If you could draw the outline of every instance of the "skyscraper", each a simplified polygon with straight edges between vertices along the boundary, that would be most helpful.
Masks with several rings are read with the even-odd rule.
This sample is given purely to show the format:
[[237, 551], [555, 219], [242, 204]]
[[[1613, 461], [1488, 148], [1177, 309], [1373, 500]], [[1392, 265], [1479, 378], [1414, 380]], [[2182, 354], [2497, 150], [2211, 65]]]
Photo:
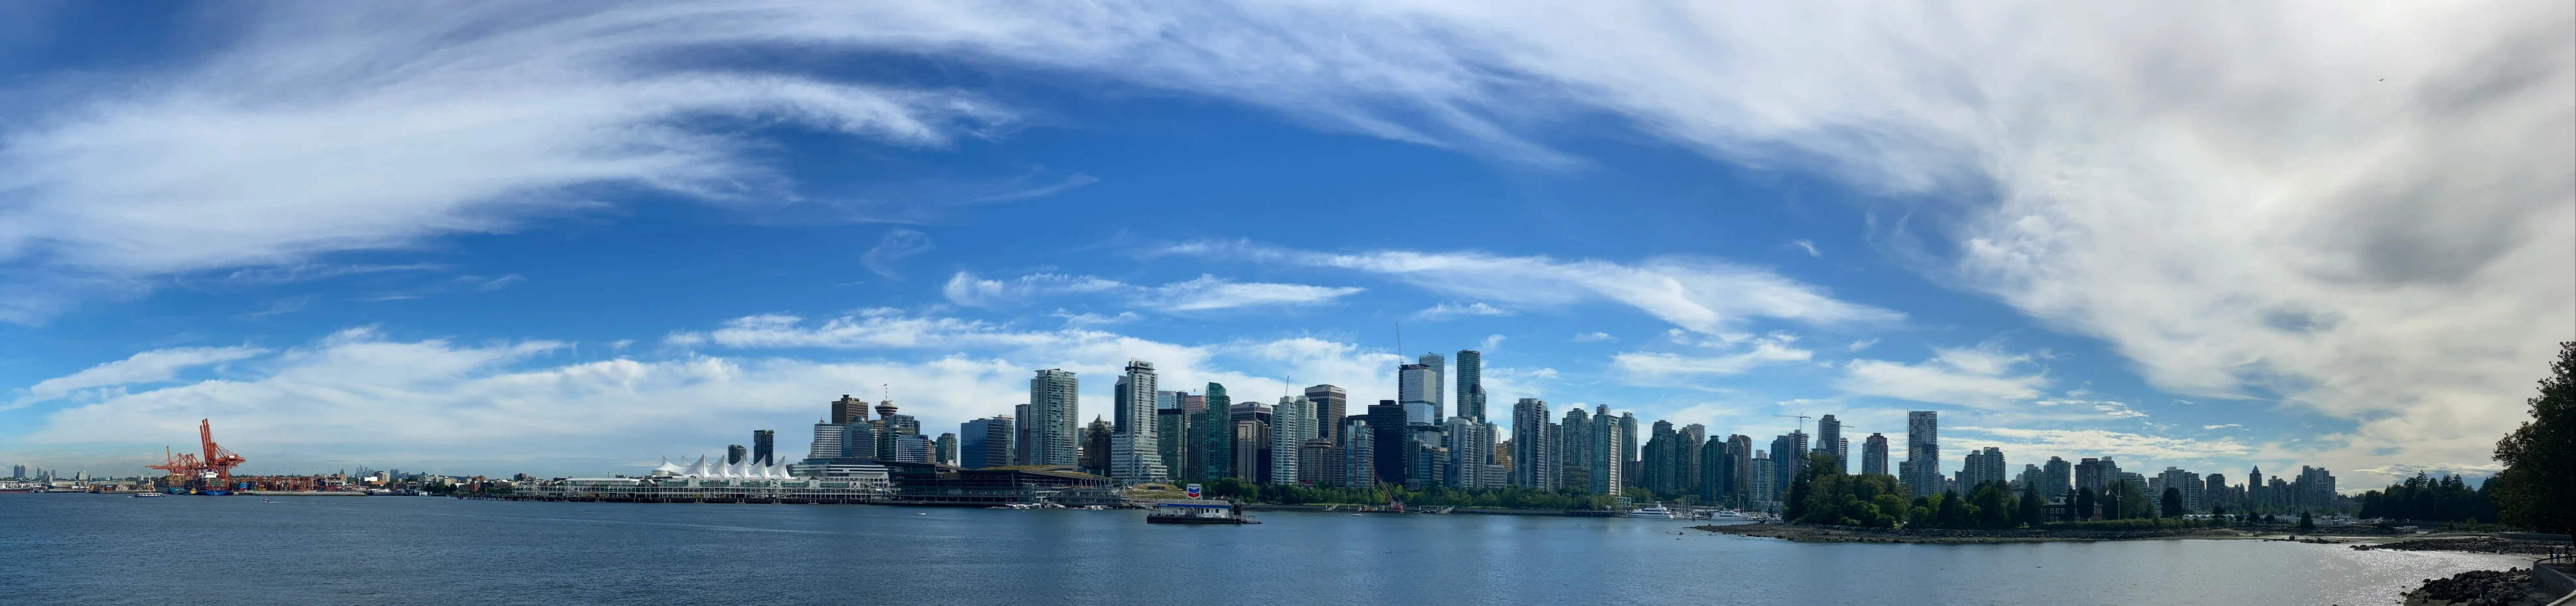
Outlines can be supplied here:
[[754, 430], [753, 435], [753, 441], [752, 460], [762, 465], [772, 465], [777, 461], [774, 450], [775, 442], [775, 432], [771, 430]]
[[1521, 398], [1514, 406], [1512, 421], [1512, 484], [1538, 490], [1556, 490], [1561, 473], [1554, 433], [1549, 431], [1552, 411], [1545, 401], [1534, 398]]
[[1180, 407], [1176, 398], [1174, 407], [1157, 409], [1157, 434], [1158, 452], [1164, 468], [1164, 476], [1171, 480], [1195, 477], [1189, 466], [1189, 450], [1192, 442], [1189, 421], [1190, 417], [1187, 410]]
[[1436, 423], [1439, 419], [1437, 405], [1434, 399], [1440, 386], [1438, 372], [1425, 364], [1407, 364], [1399, 366], [1398, 379], [1398, 401], [1406, 412], [1406, 423]]
[[1342, 426], [1347, 413], [1348, 395], [1345, 389], [1329, 384], [1309, 386], [1304, 391], [1306, 398], [1313, 403], [1316, 410], [1316, 419], [1317, 437], [1338, 443], [1338, 431]]
[[1363, 488], [1376, 486], [1379, 481], [1376, 471], [1378, 463], [1375, 450], [1376, 437], [1366, 415], [1345, 418], [1343, 427], [1335, 433], [1341, 437], [1342, 455], [1347, 458], [1344, 469], [1347, 476], [1342, 481], [1343, 486]]
[[1590, 489], [1592, 485], [1594, 444], [1596, 428], [1588, 412], [1579, 406], [1574, 406], [1567, 411], [1558, 425], [1559, 433], [1557, 440], [1561, 479], [1559, 484], [1560, 488], [1577, 488]]
[[1429, 370], [1427, 397], [1432, 408], [1429, 423], [1437, 424], [1449, 416], [1446, 396], [1447, 386], [1444, 380], [1447, 374], [1446, 358], [1435, 353], [1426, 353], [1418, 358], [1418, 363]]
[[868, 402], [845, 394], [840, 399], [829, 403], [829, 424], [843, 425], [854, 422], [864, 422], [868, 420]]
[[1927, 496], [1940, 494], [1943, 490], [1943, 479], [1940, 470], [1936, 411], [1908, 411], [1908, 441], [1907, 462], [1911, 477], [1902, 479], [1914, 496]]
[[934, 442], [937, 452], [934, 458], [934, 462], [947, 465], [960, 466], [960, 445], [958, 435], [954, 433], [942, 433]]
[[1486, 421], [1486, 395], [1481, 383], [1481, 352], [1474, 350], [1461, 350], [1457, 352], [1456, 389], [1458, 404], [1456, 416], [1471, 418], [1479, 422]]
[[961, 424], [960, 466], [971, 469], [1010, 465], [1013, 459], [1014, 419], [1007, 415], [971, 420]]
[[1196, 463], [1197, 472], [1191, 477], [1204, 480], [1213, 480], [1232, 476], [1234, 465], [1232, 405], [1226, 388], [1219, 383], [1209, 382], [1202, 398], [1202, 409], [1191, 421], [1191, 427], [1196, 435], [1190, 455]]
[[1406, 467], [1404, 443], [1409, 434], [1408, 429], [1410, 411], [1403, 405], [1394, 400], [1381, 400], [1379, 404], [1368, 407], [1366, 421], [1371, 430], [1375, 442], [1372, 449], [1375, 459], [1374, 471], [1379, 482], [1401, 484], [1406, 482], [1404, 471]]
[[1840, 421], [1832, 414], [1821, 415], [1817, 422], [1815, 452], [1836, 456], [1835, 468], [1847, 474], [1850, 468], [1846, 456], [1846, 449], [1841, 446], [1843, 440]]
[[1112, 438], [1115, 433], [1114, 425], [1095, 414], [1095, 420], [1081, 430], [1080, 437], [1081, 448], [1078, 457], [1079, 466], [1084, 473], [1105, 476], [1109, 476], [1112, 455], [1111, 448]]
[[1158, 422], [1157, 410], [1159, 397], [1156, 374], [1152, 363], [1131, 358], [1113, 393], [1115, 421], [1109, 452], [1110, 475], [1126, 485], [1165, 481], [1157, 436]]
[[1014, 405], [1013, 422], [1013, 434], [1010, 465], [1031, 465], [1030, 445], [1035, 435], [1041, 435], [1034, 432], [1034, 420], [1030, 413], [1032, 409], [1028, 403]]
[[1442, 446], [1450, 456], [1443, 483], [1451, 487], [1466, 488], [1480, 488], [1501, 483], [1501, 478], [1487, 479], [1483, 477], [1486, 465], [1492, 458], [1494, 443], [1494, 426], [1465, 416], [1456, 416], [1442, 424]]
[[1025, 418], [1031, 429], [1023, 447], [1028, 454], [1028, 464], [1079, 466], [1081, 454], [1078, 383], [1075, 373], [1058, 369], [1039, 370], [1030, 383], [1029, 409]]
[[1633, 426], [1633, 416], [1623, 418], [1609, 415], [1606, 405], [1598, 406], [1592, 418], [1592, 436], [1587, 461], [1591, 467], [1591, 489], [1595, 494], [1616, 495], [1623, 491], [1629, 461], [1627, 442], [1631, 441], [1628, 428]]
[[[1625, 475], [1618, 476], [1621, 489], [1636, 485], [1636, 475], [1639, 470], [1640, 455], [1643, 439], [1638, 422], [1633, 413], [1622, 412], [1618, 418], [1622, 451], [1624, 458], [1622, 462], [1622, 471]], [[1606, 414], [1606, 405], [1599, 408]]]
[[1862, 457], [1863, 474], [1872, 474], [1883, 475], [1888, 473], [1889, 441], [1882, 433], [1872, 433], [1865, 441]]
[[1273, 422], [1270, 432], [1270, 461], [1268, 482], [1295, 484], [1300, 478], [1300, 453], [1305, 443], [1314, 439], [1318, 432], [1313, 426], [1316, 419], [1313, 402], [1302, 396], [1282, 396], [1271, 415]]
[[831, 423], [828, 418], [813, 425], [813, 438], [810, 446], [808, 458], [837, 458], [843, 455], [843, 438], [846, 426], [842, 424]]
[[2042, 468], [2037, 489], [2042, 498], [2055, 498], [2068, 496], [2072, 487], [2071, 463], [2059, 457], [2052, 456]]
[[727, 448], [727, 454], [726, 461], [728, 465], [740, 464], [746, 459], [748, 455], [745, 447], [741, 445], [729, 445]]

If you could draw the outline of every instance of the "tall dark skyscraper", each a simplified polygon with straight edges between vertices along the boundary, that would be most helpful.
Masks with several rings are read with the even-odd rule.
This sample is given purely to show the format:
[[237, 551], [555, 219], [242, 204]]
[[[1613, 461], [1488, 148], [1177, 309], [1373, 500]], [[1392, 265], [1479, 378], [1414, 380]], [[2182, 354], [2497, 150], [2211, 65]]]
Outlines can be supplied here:
[[1408, 436], [1408, 423], [1406, 406], [1393, 400], [1381, 400], [1379, 404], [1368, 407], [1367, 421], [1373, 432], [1377, 477], [1380, 482], [1402, 484], [1405, 480], [1406, 459], [1404, 445]]
[[1234, 462], [1234, 423], [1232, 419], [1232, 404], [1226, 388], [1218, 383], [1211, 382], [1206, 385], [1202, 409], [1189, 423], [1194, 436], [1192, 447], [1188, 454], [1196, 463], [1197, 472], [1189, 476], [1194, 479], [1209, 480], [1232, 477]]
[[992, 418], [971, 420], [961, 424], [960, 466], [971, 469], [1009, 465], [1012, 461], [1012, 444], [1015, 438], [1015, 424], [1013, 418], [1005, 416]]
[[1486, 421], [1486, 393], [1481, 384], [1481, 352], [1473, 350], [1459, 350], [1457, 354], [1456, 376], [1457, 416], [1470, 418], [1480, 422]]
[[774, 430], [755, 430], [753, 434], [752, 461], [764, 465], [772, 464], [776, 461], [774, 453], [775, 435]]
[[1329, 384], [1310, 386], [1304, 390], [1304, 396], [1315, 405], [1318, 428], [1318, 435], [1314, 437], [1337, 443], [1341, 440], [1338, 433], [1347, 415], [1348, 394], [1345, 389]]
[[735, 464], [739, 464], [747, 458], [747, 449], [741, 445], [729, 445], [727, 448], [726, 464], [730, 465]]

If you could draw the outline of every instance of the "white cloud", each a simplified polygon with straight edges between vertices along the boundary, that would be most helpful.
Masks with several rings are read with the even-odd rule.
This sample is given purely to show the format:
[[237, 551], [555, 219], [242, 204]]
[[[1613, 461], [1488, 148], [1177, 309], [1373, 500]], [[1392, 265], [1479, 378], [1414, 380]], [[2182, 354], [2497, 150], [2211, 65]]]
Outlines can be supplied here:
[[1244, 243], [1201, 242], [1171, 246], [1158, 252], [1242, 257], [1263, 261], [1352, 270], [1381, 275], [1439, 293], [1527, 306], [1563, 307], [1594, 300], [1608, 300], [1632, 306], [1682, 328], [1712, 334], [1754, 318], [1774, 318], [1829, 325], [1895, 323], [1904, 317], [1896, 312], [1834, 299], [1816, 287], [1761, 269], [1713, 259], [1663, 256], [1632, 265], [1596, 260], [1565, 261], [1543, 256], [1508, 257], [1476, 252], [1427, 253], [1410, 251], [1380, 251], [1346, 254], [1310, 252]]
[[1875, 338], [1857, 340], [1847, 346], [1847, 350], [1853, 352], [1857, 352], [1865, 350], [1879, 343], [1881, 339]]
[[534, 216], [576, 211], [596, 205], [576, 188], [606, 185], [739, 205], [796, 199], [792, 182], [743, 153], [757, 146], [740, 135], [752, 125], [785, 125], [901, 146], [936, 147], [1014, 119], [1012, 114], [964, 93], [832, 80], [779, 69], [733, 71], [702, 62], [678, 69], [668, 59], [701, 48], [833, 43], [797, 33], [795, 11], [750, 8], [607, 6], [533, 10], [508, 4], [430, 7], [337, 3], [233, 12], [202, 30], [219, 48], [168, 67], [51, 81], [51, 88], [14, 95], [63, 103], [21, 110], [0, 146], [0, 263], [37, 282], [0, 290], [0, 321], [35, 322], [89, 293], [135, 278], [232, 267], [299, 264], [331, 252], [411, 247], [447, 233], [506, 231]]
[[1571, 340], [1575, 342], [1612, 342], [1619, 341], [1617, 337], [1608, 334], [1604, 332], [1577, 333]]
[[1356, 287], [1329, 287], [1295, 284], [1271, 283], [1236, 283], [1210, 275], [1203, 275], [1197, 279], [1154, 287], [1140, 297], [1138, 302], [1167, 311], [1193, 311], [1253, 307], [1310, 305], [1328, 303], [1363, 290]]
[[1482, 302], [1462, 306], [1449, 303], [1442, 303], [1415, 313], [1413, 317], [1419, 320], [1436, 321], [1465, 316], [1507, 316], [1512, 315], [1510, 311], [1494, 307]]
[[1812, 358], [1812, 351], [1791, 347], [1792, 337], [1774, 336], [1754, 339], [1754, 348], [1744, 352], [1714, 357], [1698, 357], [1664, 353], [1633, 352], [1617, 354], [1613, 359], [1613, 368], [1633, 378], [1664, 379], [1702, 375], [1726, 376], [1740, 374], [1763, 365], [1806, 361]]
[[0, 409], [25, 407], [36, 402], [60, 398], [85, 389], [174, 380], [180, 370], [245, 359], [265, 353], [269, 350], [247, 346], [223, 347], [192, 347], [164, 349], [141, 352], [122, 360], [99, 364], [70, 375], [41, 381], [25, 389], [23, 395], [13, 403]]
[[1029, 304], [1040, 296], [1058, 294], [1113, 293], [1124, 297], [1132, 304], [1168, 312], [1204, 311], [1237, 308], [1313, 305], [1329, 303], [1364, 290], [1356, 287], [1333, 287], [1279, 283], [1241, 283], [1205, 274], [1192, 280], [1151, 287], [1136, 286], [1090, 276], [1075, 276], [1045, 273], [1027, 275], [1010, 281], [985, 279], [968, 272], [958, 272], [946, 285], [942, 291], [951, 302], [972, 307], [994, 308]]
[[1075, 314], [1060, 309], [1050, 315], [1064, 320], [1065, 328], [1084, 328], [1125, 323], [1140, 320], [1142, 316], [1133, 312], [1121, 312], [1113, 316], [1109, 316], [1090, 312]]
[[[193, 439], [195, 418], [214, 418], [219, 440], [252, 459], [251, 471], [293, 460], [317, 469], [360, 463], [404, 462], [466, 473], [603, 473], [660, 455], [710, 454], [758, 429], [778, 429], [781, 449], [798, 453], [807, 437], [805, 429], [839, 393], [873, 393], [888, 384], [903, 412], [921, 417], [927, 430], [1004, 412], [1026, 398], [1026, 382], [1034, 369], [1064, 368], [1082, 376], [1085, 414], [1105, 413], [1113, 378], [1129, 357], [1154, 361], [1166, 389], [1197, 391], [1210, 380], [1226, 384], [1241, 401], [1279, 392], [1283, 375], [1302, 385], [1328, 383], [1350, 387], [1355, 401], [1382, 398], [1398, 356], [1365, 352], [1356, 345], [1306, 337], [1183, 345], [1077, 329], [1023, 331], [986, 323], [874, 310], [817, 324], [781, 314], [740, 318], [712, 331], [674, 333], [673, 345], [743, 349], [817, 348], [820, 352], [716, 357], [687, 351], [666, 359], [575, 359], [572, 344], [548, 340], [463, 344], [443, 339], [396, 342], [371, 329], [352, 329], [260, 359], [251, 372], [138, 392], [112, 391], [50, 413], [21, 440], [0, 444], [0, 458], [139, 469], [143, 462], [128, 454]], [[170, 372], [148, 370], [267, 353], [247, 348], [215, 353], [151, 352], [54, 382], [47, 390], [168, 380]], [[1498, 386], [1555, 372], [1497, 369]]]
[[1040, 296], [1064, 293], [1092, 293], [1125, 290], [1127, 286], [1119, 282], [1088, 276], [1076, 276], [1048, 273], [1029, 274], [1010, 281], [984, 279], [972, 273], [960, 271], [943, 286], [943, 293], [950, 302], [963, 306], [991, 308], [1026, 304]]
[[2240, 424], [2214, 424], [2212, 425], [2205, 425], [2201, 428], [2204, 430], [2212, 430], [2226, 428], [2242, 429], [2244, 427]]
[[1973, 348], [1935, 348], [1935, 358], [1918, 364], [1907, 364], [1880, 360], [1856, 359], [1845, 364], [1845, 376], [1836, 382], [1835, 387], [1851, 393], [2001, 410], [2007, 403], [2037, 399], [2049, 382], [2043, 373], [2016, 375], [2014, 369], [2030, 360], [2029, 354], [2007, 355], [1995, 344], [1989, 343]]
[[1478, 346], [1478, 351], [1482, 352], [1489, 355], [1499, 350], [1499, 345], [1507, 339], [1506, 335], [1496, 334], [1492, 334], [1481, 340]]
[[900, 259], [930, 251], [935, 247], [924, 233], [908, 229], [896, 229], [888, 232], [879, 243], [861, 256], [862, 264], [878, 275], [891, 278], [896, 277], [892, 264]]
[[1821, 252], [1811, 241], [1803, 239], [1792, 240], [1793, 244], [1801, 249], [1812, 257], [1821, 257]]

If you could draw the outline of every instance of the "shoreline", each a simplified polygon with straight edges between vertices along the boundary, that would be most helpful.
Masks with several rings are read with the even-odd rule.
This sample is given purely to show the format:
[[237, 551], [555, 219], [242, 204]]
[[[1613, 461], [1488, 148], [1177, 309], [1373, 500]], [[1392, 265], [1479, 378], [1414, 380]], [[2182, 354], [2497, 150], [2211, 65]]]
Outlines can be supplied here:
[[2384, 535], [2364, 532], [2340, 533], [2329, 531], [2303, 534], [2233, 528], [2152, 529], [2130, 530], [1910, 530], [1792, 524], [1747, 524], [1716, 526], [1693, 526], [1693, 530], [1730, 535], [1780, 539], [1794, 542], [1847, 543], [1983, 544], [1988, 543], [2077, 542], [2184, 539], [2215, 540], [2254, 540], [2353, 545], [2357, 549], [2372, 549], [2384, 544], [2441, 539], [2465, 538], [2472, 535], [2454, 535], [2441, 537]]

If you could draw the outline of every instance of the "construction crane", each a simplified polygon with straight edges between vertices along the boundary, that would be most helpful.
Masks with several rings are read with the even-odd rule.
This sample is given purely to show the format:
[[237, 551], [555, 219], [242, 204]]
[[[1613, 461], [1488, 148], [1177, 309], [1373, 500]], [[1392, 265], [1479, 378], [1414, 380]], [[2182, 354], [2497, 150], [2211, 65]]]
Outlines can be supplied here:
[[1813, 417], [1806, 415], [1771, 415], [1776, 417], [1791, 418], [1799, 419], [1797, 430], [1800, 434], [1804, 434], [1804, 423]]
[[231, 479], [230, 471], [245, 462], [245, 458], [221, 447], [211, 438], [210, 420], [201, 419], [200, 431], [202, 455], [194, 453], [173, 453], [165, 446], [165, 463], [146, 467], [168, 471], [173, 474], [197, 478], [208, 477], [220, 479]]

